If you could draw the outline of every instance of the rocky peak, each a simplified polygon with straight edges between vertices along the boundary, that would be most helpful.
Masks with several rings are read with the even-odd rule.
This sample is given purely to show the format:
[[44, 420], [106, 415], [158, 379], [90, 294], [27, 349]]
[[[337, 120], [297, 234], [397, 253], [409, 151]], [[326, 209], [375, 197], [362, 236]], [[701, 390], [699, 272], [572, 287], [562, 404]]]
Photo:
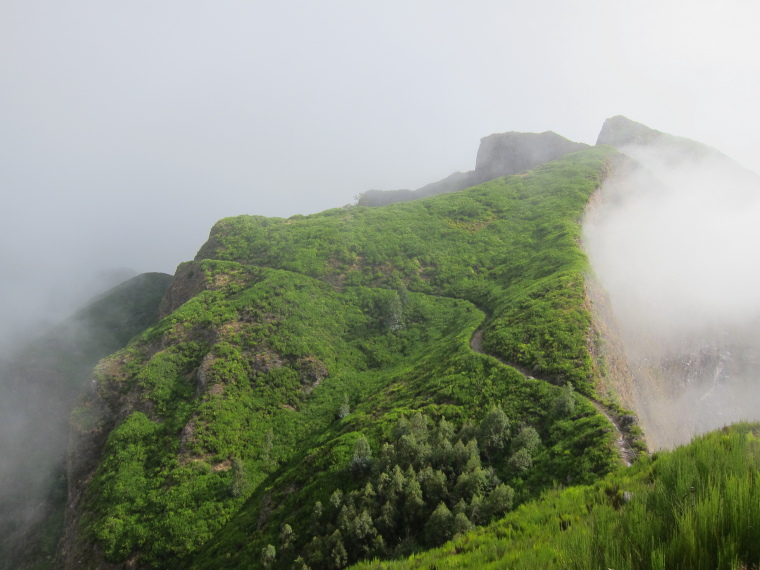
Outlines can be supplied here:
[[530, 133], [514, 132], [498, 133], [482, 138], [477, 155], [475, 169], [467, 172], [456, 172], [445, 178], [414, 190], [370, 190], [364, 193], [358, 204], [364, 206], [378, 206], [457, 191], [504, 176], [520, 173], [534, 168], [544, 163], [558, 159], [567, 154], [587, 149], [589, 145], [571, 141], [551, 131], [540, 133]]
[[635, 122], [621, 115], [606, 119], [597, 139], [597, 145], [607, 144], [617, 147], [634, 144], [649, 144], [662, 137], [662, 132], [650, 128], [640, 123]]
[[559, 158], [567, 154], [585, 149], [588, 145], [571, 141], [551, 131], [540, 133], [532, 133], [510, 132], [493, 134], [481, 139], [481, 143], [477, 155], [475, 173], [478, 183], [483, 182], [507, 175], [515, 174], [534, 168], [539, 165]]

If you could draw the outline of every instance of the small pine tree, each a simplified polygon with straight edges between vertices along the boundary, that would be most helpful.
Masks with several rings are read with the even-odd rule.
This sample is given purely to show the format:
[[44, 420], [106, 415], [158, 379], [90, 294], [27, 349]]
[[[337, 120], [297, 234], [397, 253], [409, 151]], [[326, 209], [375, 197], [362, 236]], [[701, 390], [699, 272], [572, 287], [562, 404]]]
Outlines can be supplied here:
[[296, 536], [292, 529], [292, 528], [288, 523], [282, 525], [280, 532], [280, 544], [281, 550], [286, 551], [290, 549], [294, 542], [296, 538]]
[[372, 465], [372, 450], [366, 437], [360, 436], [355, 443], [353, 456], [349, 466], [350, 470], [356, 475], [361, 476], [370, 470]]
[[407, 476], [407, 484], [404, 493], [404, 512], [405, 518], [410, 524], [416, 521], [425, 506], [422, 490], [420, 485], [412, 471], [411, 476]]
[[554, 402], [553, 408], [553, 412], [556, 417], [561, 418], [568, 417], [574, 412], [576, 403], [573, 387], [570, 383], [567, 383], [565, 387], [561, 389], [560, 393]]
[[332, 494], [330, 498], [330, 504], [334, 510], [339, 510], [343, 502], [343, 494], [340, 489], [336, 489]]
[[348, 555], [343, 542], [340, 530], [335, 530], [328, 540], [327, 547], [327, 559], [328, 567], [335, 570], [339, 570], [345, 567], [348, 562]]
[[246, 469], [243, 461], [240, 458], [236, 457], [232, 459], [231, 473], [232, 477], [229, 488], [231, 495], [235, 498], [248, 495], [250, 489], [250, 485]]
[[499, 484], [489, 495], [486, 502], [486, 506], [489, 518], [497, 517], [501, 516], [513, 508], [514, 496], [514, 491], [510, 486], [503, 484]]
[[504, 449], [509, 437], [509, 431], [510, 421], [500, 406], [497, 406], [492, 409], [481, 422], [479, 432], [479, 439], [483, 446], [486, 453], [489, 458], [492, 454]]
[[454, 517], [448, 508], [442, 501], [431, 515], [424, 528], [424, 534], [426, 542], [429, 546], [433, 547], [441, 545], [451, 538], [452, 534]]
[[350, 409], [349, 400], [347, 394], [344, 394], [343, 402], [338, 411], [337, 414], [338, 419], [342, 419], [346, 417], [350, 414]]
[[311, 531], [313, 535], [321, 534], [322, 530], [322, 526], [323, 508], [321, 501], [317, 501], [313, 509], [311, 514], [310, 521]]
[[264, 568], [270, 568], [274, 565], [276, 558], [276, 549], [273, 545], [269, 544], [261, 550], [261, 563]]
[[452, 527], [452, 535], [457, 536], [455, 535], [463, 534], [473, 529], [474, 526], [462, 511], [454, 516]]
[[509, 467], [519, 473], [526, 471], [532, 466], [533, 461], [530, 453], [527, 449], [523, 448], [516, 451], [511, 457], [508, 463]]
[[454, 437], [455, 431], [453, 424], [447, 421], [445, 417], [442, 417], [437, 426], [435, 433], [434, 443], [439, 444], [445, 440], [450, 440]]

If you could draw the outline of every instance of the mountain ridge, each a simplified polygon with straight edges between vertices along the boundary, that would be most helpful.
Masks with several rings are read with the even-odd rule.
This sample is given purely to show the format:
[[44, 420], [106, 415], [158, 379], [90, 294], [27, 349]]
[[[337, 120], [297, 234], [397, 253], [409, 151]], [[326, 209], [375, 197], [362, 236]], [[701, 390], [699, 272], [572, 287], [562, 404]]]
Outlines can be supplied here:
[[[478, 170], [483, 181], [466, 189], [375, 207], [359, 204], [286, 219], [239, 215], [216, 223], [193, 261], [181, 263], [156, 309], [159, 320], [96, 365], [92, 386], [72, 415], [66, 520], [54, 568], [342, 568], [356, 562], [414, 556], [444, 543], [444, 558], [468, 549], [462, 544], [497, 544], [507, 526], [526, 524], [537, 511], [551, 529], [585, 528], [582, 509], [611, 509], [631, 517], [631, 488], [644, 496], [635, 478], [659, 477], [657, 456], [647, 460], [635, 414], [626, 409], [636, 405], [635, 376], [610, 303], [585, 254], [581, 224], [601, 211], [610, 197], [602, 185], [641, 164], [607, 144], [589, 147], [550, 133], [504, 133], [483, 138], [475, 170], [422, 188], [437, 191], [469, 182]], [[691, 144], [617, 116], [604, 124], [599, 140], [623, 147], [668, 143], [672, 158], [704, 156], [700, 143]], [[753, 450], [756, 426], [727, 432], [735, 449]], [[556, 546], [542, 543], [537, 555], [545, 563]], [[741, 562], [753, 564], [757, 556], [741, 545]], [[573, 507], [566, 512], [552, 511], [551, 500]], [[635, 459], [631, 472], [618, 470], [623, 460]], [[441, 551], [432, 550], [433, 565], [441, 565]], [[723, 440], [711, 436], [702, 453]], [[716, 469], [734, 460], [719, 457]]]
[[585, 149], [588, 145], [571, 141], [552, 131], [546, 131], [542, 133], [513, 132], [495, 133], [481, 139], [476, 158], [476, 169], [466, 172], [456, 172], [439, 181], [428, 184], [416, 190], [370, 190], [360, 195], [357, 204], [363, 206], [377, 206], [458, 191], [507, 175], [517, 174], [558, 158], [567, 154]]

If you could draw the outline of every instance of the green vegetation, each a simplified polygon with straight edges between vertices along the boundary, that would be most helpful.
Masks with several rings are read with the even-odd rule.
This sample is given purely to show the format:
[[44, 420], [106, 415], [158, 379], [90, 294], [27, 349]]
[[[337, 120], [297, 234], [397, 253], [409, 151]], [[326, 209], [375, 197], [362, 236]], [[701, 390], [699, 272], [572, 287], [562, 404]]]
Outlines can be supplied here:
[[584, 394], [592, 393], [592, 363], [586, 346], [590, 317], [583, 307], [586, 259], [579, 247], [580, 217], [591, 193], [598, 186], [605, 162], [615, 152], [610, 147], [597, 147], [548, 163], [527, 174], [501, 178], [461, 192], [379, 208], [357, 207], [329, 210], [320, 214], [283, 219], [243, 216], [218, 221], [196, 259], [218, 259], [282, 269], [318, 278], [339, 287], [357, 285], [416, 291], [434, 295], [467, 299], [494, 317], [485, 333], [487, 351], [533, 370], [536, 375], [562, 383], [569, 381]]
[[[595, 483], [619, 465], [611, 426], [581, 394], [593, 394], [595, 367], [588, 349], [590, 318], [584, 306], [585, 257], [578, 247], [580, 216], [613, 150], [596, 147], [543, 166], [528, 174], [496, 180], [458, 193], [379, 208], [350, 207], [286, 220], [247, 216], [221, 220], [185, 275], [203, 281], [205, 289], [96, 368], [97, 395], [78, 409], [73, 419], [81, 434], [109, 433], [101, 458], [86, 487], [78, 526], [82, 539], [113, 564], [129, 560], [146, 567], [244, 568], [341, 567], [362, 558], [403, 556], [440, 543], [492, 519], [558, 485]], [[529, 378], [495, 358], [474, 352], [468, 345], [474, 330], [484, 325], [486, 351], [530, 369], [539, 379]]]
[[90, 380], [92, 368], [100, 359], [127, 344], [130, 339], [157, 321], [157, 308], [173, 278], [167, 274], [147, 273], [135, 277], [104, 293], [42, 336], [25, 344], [0, 371], [0, 417], [4, 417], [5, 427], [0, 444], [5, 451], [1, 474], [0, 507], [0, 569], [20, 568], [23, 563], [38, 569], [50, 568], [63, 529], [66, 494], [65, 452], [68, 438], [68, 416]]
[[540, 500], [528, 503], [488, 527], [461, 535], [440, 548], [393, 563], [363, 563], [355, 568], [375, 569], [474, 568], [538, 568], [693, 569], [723, 569], [756, 568], [760, 562], [760, 484], [757, 477], [760, 466], [760, 424], [738, 424], [698, 438], [689, 445], [670, 452], [661, 452], [639, 462], [630, 470], [618, 472], [595, 484], [548, 492]]

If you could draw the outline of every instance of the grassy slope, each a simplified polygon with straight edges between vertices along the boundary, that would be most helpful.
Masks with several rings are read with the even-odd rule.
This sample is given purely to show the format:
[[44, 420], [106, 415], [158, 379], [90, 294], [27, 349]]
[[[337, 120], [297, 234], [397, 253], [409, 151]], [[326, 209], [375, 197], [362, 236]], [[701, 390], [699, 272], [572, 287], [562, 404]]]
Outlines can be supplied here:
[[196, 259], [220, 259], [283, 269], [318, 278], [339, 285], [359, 285], [398, 288], [401, 284], [414, 291], [469, 300], [494, 317], [485, 335], [487, 350], [529, 368], [545, 378], [572, 382], [579, 391], [590, 393], [592, 366], [585, 342], [590, 318], [582, 308], [583, 276], [587, 261], [577, 244], [580, 238], [579, 219], [590, 195], [597, 186], [612, 149], [601, 147], [587, 150], [544, 165], [525, 175], [506, 177], [461, 192], [379, 208], [333, 209], [320, 214], [282, 219], [245, 216], [225, 219], [216, 224]]
[[393, 563], [372, 562], [355, 566], [366, 569], [521, 568], [714, 569], [756, 568], [760, 562], [760, 485], [757, 477], [760, 466], [760, 424], [738, 424], [698, 438], [688, 445], [671, 452], [660, 452], [640, 462], [629, 470], [618, 472], [591, 486], [582, 486], [548, 492], [542, 499], [524, 505], [495, 524], [459, 537], [440, 548]]
[[[468, 338], [485, 316], [476, 306], [491, 314], [485, 337], [487, 349], [559, 383], [570, 382], [581, 392], [591, 392], [593, 367], [587, 348], [589, 317], [583, 307], [585, 258], [578, 246], [580, 216], [611, 151], [597, 147], [541, 167], [526, 175], [497, 180], [459, 193], [375, 209], [356, 207], [286, 220], [246, 216], [219, 221], [195, 262], [212, 286], [99, 366], [99, 393], [119, 417], [88, 490], [83, 528], [112, 562], [137, 556], [143, 564], [170, 568], [194, 560], [199, 567], [252, 567], [264, 546], [277, 543], [281, 523], [288, 522], [299, 537], [291, 547], [294, 558], [310, 538], [305, 519], [318, 498], [326, 502], [333, 489], [361, 486], [346, 470], [358, 437], [365, 435], [376, 455], [399, 417], [420, 409], [435, 422], [444, 416], [460, 427], [469, 419], [478, 420], [498, 402], [512, 421], [512, 437], [521, 425], [535, 426], [541, 438], [531, 469], [515, 472], [499, 457], [490, 461], [500, 478], [514, 487], [518, 503], [559, 482], [590, 483], [614, 468], [616, 461], [608, 424], [582, 399], [568, 416], [558, 417], [551, 410], [561, 391], [545, 382], [529, 379], [489, 357], [471, 352]], [[82, 430], [89, 429], [91, 410], [84, 405], [75, 417]], [[345, 397], [352, 412], [341, 420], [335, 416]]]

